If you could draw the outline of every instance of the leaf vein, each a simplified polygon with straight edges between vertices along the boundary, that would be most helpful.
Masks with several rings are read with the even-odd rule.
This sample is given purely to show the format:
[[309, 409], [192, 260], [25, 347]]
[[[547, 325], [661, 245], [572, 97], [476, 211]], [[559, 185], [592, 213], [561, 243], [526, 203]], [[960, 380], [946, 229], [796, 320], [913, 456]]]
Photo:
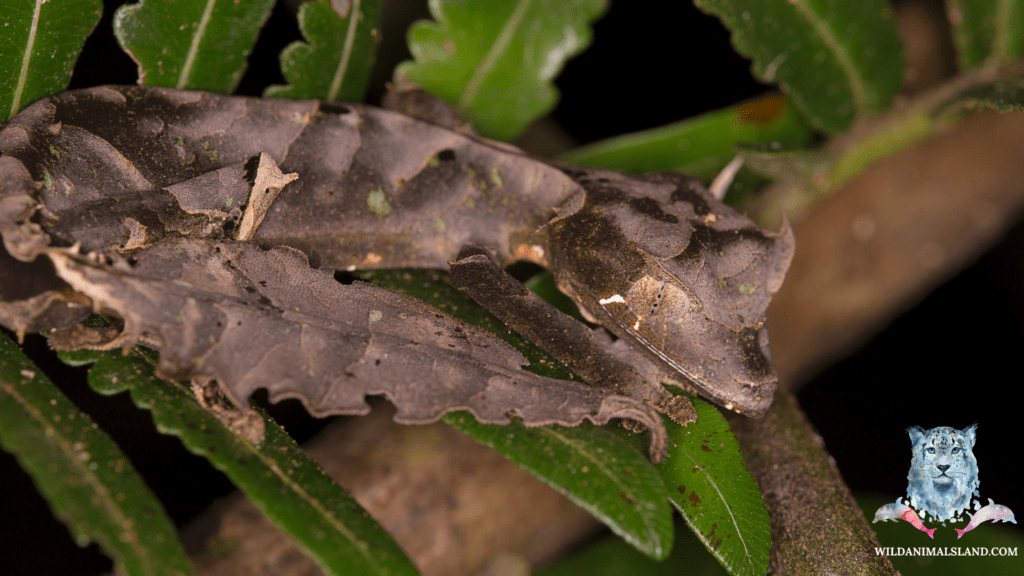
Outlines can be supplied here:
[[475, 68], [474, 73], [466, 84], [465, 88], [459, 100], [457, 110], [466, 110], [477, 94], [485, 79], [493, 70], [502, 55], [511, 43], [515, 31], [521, 24], [526, 12], [530, 5], [532, 0], [519, 0], [513, 11], [509, 16], [497, 37], [485, 56]]
[[211, 19], [213, 10], [216, 0], [207, 0], [202, 16], [190, 44], [189, 51], [187, 55], [180, 74], [176, 88], [183, 89], [187, 87], [189, 78], [199, 51], [199, 47], [205, 35], [206, 29]]
[[361, 0], [354, 0], [349, 11], [349, 19], [347, 31], [341, 59], [333, 77], [331, 85], [327, 95], [328, 101], [337, 101], [343, 80], [345, 76], [353, 48], [356, 34], [356, 30], [360, 16], [360, 10]]
[[749, 559], [752, 558], [752, 553], [748, 546], [740, 523], [737, 519], [733, 512], [733, 508], [727, 498], [714, 480], [714, 477], [702, 466], [700, 462], [696, 459], [688, 452], [684, 451], [680, 451], [691, 463], [694, 468], [699, 468], [708, 483], [714, 490], [723, 504], [727, 512], [745, 552], [745, 557]]
[[806, 0], [790, 0], [793, 5], [818, 34], [826, 46], [831, 49], [840, 67], [845, 74], [849, 81], [849, 85], [858, 115], [868, 110], [868, 97], [863, 76], [859, 71], [850, 54], [839, 40], [834, 32], [825, 22], [821, 14], [815, 13]]
[[[85, 463], [80, 457], [82, 453], [73, 448], [74, 443], [61, 433], [49, 422], [44, 414], [23, 396], [18, 393], [13, 382], [1, 380], [5, 385], [6, 391], [31, 417], [53, 433], [51, 445], [55, 446], [65, 455], [65, 459], [96, 492], [101, 506], [106, 510], [112, 522], [122, 529], [130, 519], [120, 508], [112, 503], [114, 499], [107, 487]], [[140, 545], [137, 539], [130, 542], [124, 542], [134, 549], [138, 558], [142, 560], [148, 558], [148, 548]], [[90, 536], [90, 540], [98, 542], [102, 539], [102, 532], [98, 531], [94, 535]], [[112, 548], [115, 542], [107, 542]]]
[[[366, 546], [366, 542], [358, 537], [324, 505], [322, 501], [305, 490], [302, 484], [297, 483], [284, 472], [273, 457], [265, 453], [249, 443], [242, 441], [255, 457], [263, 462], [265, 466], [269, 469], [286, 485], [291, 487], [295, 493], [309, 504], [324, 520], [349, 541], [353, 543], [355, 547], [369, 564], [381, 571], [381, 567], [372, 553], [372, 546]], [[264, 444], [269, 445], [269, 438]]]
[[[632, 496], [637, 499], [639, 498], [631, 488], [622, 481], [620, 475], [614, 472], [601, 458], [587, 450], [579, 443], [565, 436], [552, 427], [548, 426], [538, 429], [542, 435], [548, 435], [568, 446], [569, 446], [579, 454], [592, 462], [596, 468], [604, 472], [623, 493]], [[641, 514], [650, 540], [654, 542], [660, 542], [657, 532], [646, 514]], [[661, 550], [660, 546], [655, 552], [660, 554]]]
[[43, 0], [36, 0], [32, 20], [26, 45], [23, 55], [21, 68], [15, 90], [12, 96], [11, 107], [9, 115], [12, 118], [19, 110], [21, 98], [28, 78], [28, 71], [35, 39], [37, 35], [39, 17]]

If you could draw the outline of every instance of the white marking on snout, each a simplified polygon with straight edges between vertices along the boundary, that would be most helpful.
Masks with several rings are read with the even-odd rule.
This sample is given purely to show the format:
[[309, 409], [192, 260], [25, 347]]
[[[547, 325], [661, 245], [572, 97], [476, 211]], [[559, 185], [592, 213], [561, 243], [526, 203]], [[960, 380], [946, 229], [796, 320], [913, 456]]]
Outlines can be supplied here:
[[619, 303], [626, 303], [625, 299], [619, 294], [616, 294], [608, 298], [600, 299], [599, 302], [602, 306], [612, 303], [618, 302]]

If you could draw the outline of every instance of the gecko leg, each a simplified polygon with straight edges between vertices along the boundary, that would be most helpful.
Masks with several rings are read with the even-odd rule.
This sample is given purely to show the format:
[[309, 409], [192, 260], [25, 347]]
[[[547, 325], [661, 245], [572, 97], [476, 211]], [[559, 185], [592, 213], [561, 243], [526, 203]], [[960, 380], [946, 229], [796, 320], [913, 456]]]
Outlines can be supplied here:
[[463, 249], [456, 261], [451, 263], [451, 279], [453, 284], [516, 331], [556, 358], [593, 387], [607, 389], [617, 394], [643, 401], [683, 425], [692, 420], [692, 407], [685, 398], [674, 396], [657, 382], [643, 377], [635, 367], [615, 356], [607, 339], [595, 337], [594, 331], [584, 324], [565, 314], [538, 296], [492, 261], [484, 250], [471, 246]]

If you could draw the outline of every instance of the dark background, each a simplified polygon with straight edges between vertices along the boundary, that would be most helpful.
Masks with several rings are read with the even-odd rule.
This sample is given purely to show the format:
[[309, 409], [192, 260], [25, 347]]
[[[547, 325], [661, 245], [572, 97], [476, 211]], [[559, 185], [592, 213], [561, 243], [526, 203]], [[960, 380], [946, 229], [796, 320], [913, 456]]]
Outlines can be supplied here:
[[[799, 396], [804, 409], [822, 435], [852, 491], [879, 494], [890, 500], [905, 493], [910, 447], [906, 429], [911, 425], [964, 427], [978, 422], [978, 443], [974, 450], [979, 462], [982, 498], [990, 497], [1018, 512], [1024, 511], [1024, 499], [1019, 492], [1020, 454], [1013, 436], [1019, 416], [1020, 359], [1024, 345], [1024, 307], [1020, 295], [1024, 279], [1020, 246], [1024, 246], [1024, 226], [1019, 225], [973, 266], [939, 288], [868, 343], [806, 384]], [[664, 124], [738, 102], [768, 90], [751, 79], [748, 62], [733, 53], [722, 25], [683, 3], [633, 3], [621, 1], [595, 26], [593, 46], [568, 64], [557, 81], [563, 96], [552, 118], [579, 143]], [[37, 337], [28, 340], [27, 351], [78, 406], [91, 415], [120, 444], [177, 523], [187, 522], [217, 498], [230, 492], [232, 485], [203, 459], [188, 454], [177, 439], [156, 433], [148, 412], [134, 408], [126, 393], [106, 398], [91, 392], [84, 380], [84, 371], [54, 363], [44, 341]], [[79, 549], [11, 456], [0, 451], [0, 573], [12, 576], [24, 574], [101, 574], [112, 566], [95, 545]], [[135, 65], [116, 45], [109, 22], [116, 2], [109, 2], [103, 20], [87, 43], [72, 81], [72, 88], [111, 83], [134, 83]], [[281, 48], [300, 37], [291, 15], [279, 5], [262, 33], [250, 62], [254, 61], [238, 92], [257, 96], [265, 85], [283, 82], [275, 62]], [[429, 17], [425, 7], [407, 8], [389, 5], [390, 23], [385, 26], [382, 53], [367, 100], [376, 103], [395, 63], [406, 58], [403, 31], [412, 20]], [[294, 402], [272, 408], [274, 415], [301, 441], [325, 424], [308, 417]]]

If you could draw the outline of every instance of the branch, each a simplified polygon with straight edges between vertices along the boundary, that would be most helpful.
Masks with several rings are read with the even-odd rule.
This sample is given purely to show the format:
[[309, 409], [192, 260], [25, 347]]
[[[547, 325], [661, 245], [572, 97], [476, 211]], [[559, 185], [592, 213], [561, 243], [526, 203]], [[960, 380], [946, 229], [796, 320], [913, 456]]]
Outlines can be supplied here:
[[769, 571], [774, 574], [833, 574], [857, 572], [868, 574], [896, 574], [886, 557], [874, 554], [874, 548], [880, 545], [845, 484], [833, 460], [824, 449], [824, 440], [814, 432], [792, 394], [782, 391], [777, 394], [774, 405], [764, 417], [756, 419], [737, 417], [729, 419], [746, 461], [760, 488], [769, 512], [772, 543]]
[[782, 387], [798, 384], [831, 360], [860, 344], [896, 316], [920, 300], [930, 289], [956, 274], [996, 241], [1018, 217], [1024, 207], [1024, 113], [980, 112], [968, 117], [946, 131], [880, 161], [849, 181], [835, 194], [794, 225], [798, 251], [782, 288], [768, 311], [773, 354]]
[[[376, 402], [370, 415], [337, 421], [303, 448], [392, 535], [424, 576], [474, 574], [500, 559], [534, 566], [550, 562], [565, 553], [566, 549], [600, 529], [601, 525], [587, 512], [496, 453], [449, 426], [438, 423], [425, 426], [404, 426], [393, 423], [394, 408], [386, 402]], [[184, 531], [183, 540], [193, 559], [196, 576], [235, 574], [290, 576], [323, 574], [313, 561], [241, 494], [236, 494], [214, 506]]]

